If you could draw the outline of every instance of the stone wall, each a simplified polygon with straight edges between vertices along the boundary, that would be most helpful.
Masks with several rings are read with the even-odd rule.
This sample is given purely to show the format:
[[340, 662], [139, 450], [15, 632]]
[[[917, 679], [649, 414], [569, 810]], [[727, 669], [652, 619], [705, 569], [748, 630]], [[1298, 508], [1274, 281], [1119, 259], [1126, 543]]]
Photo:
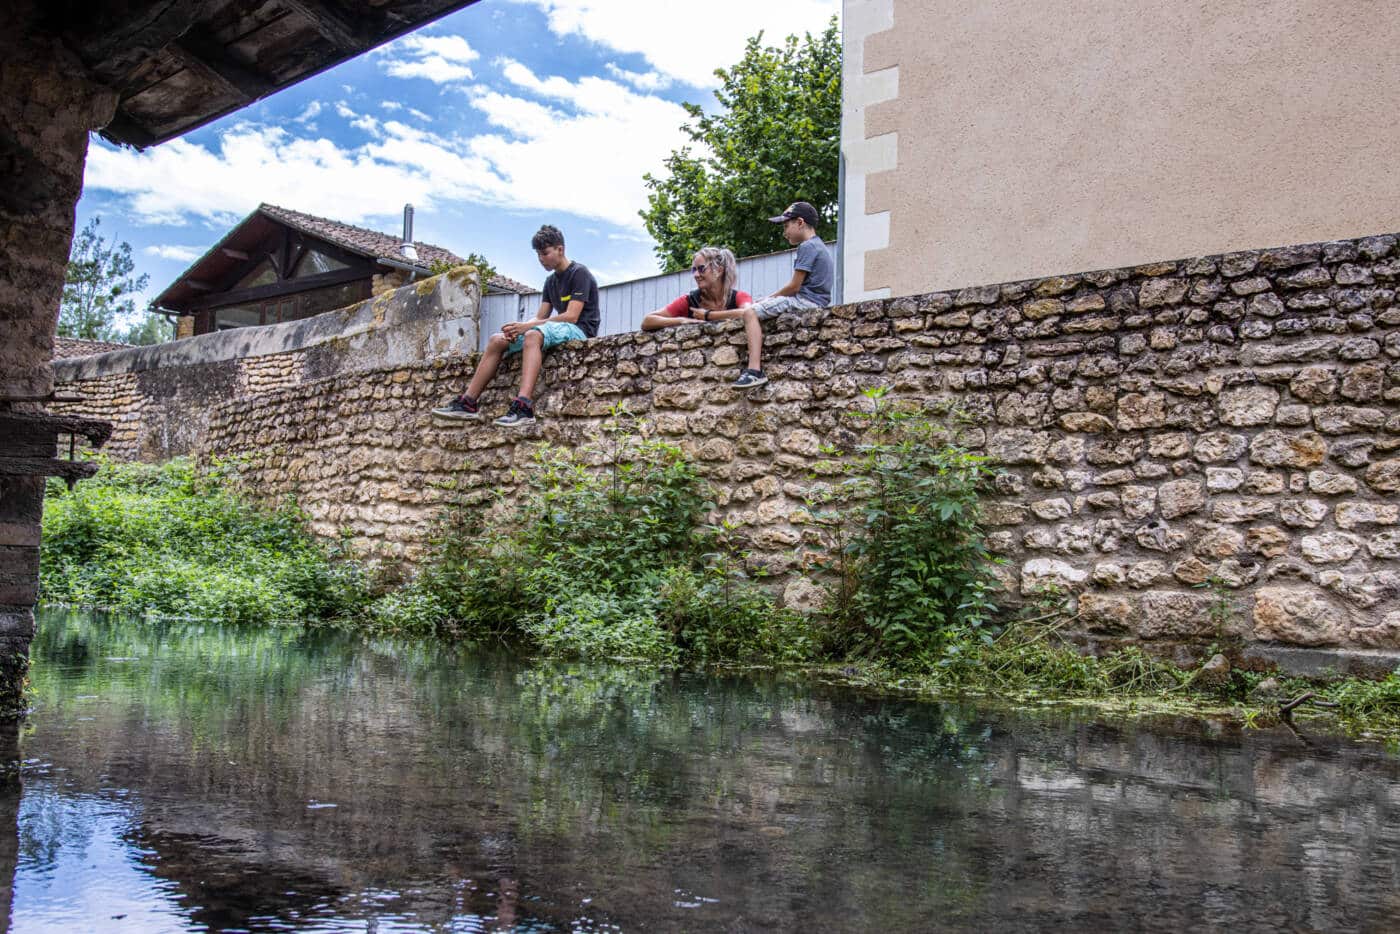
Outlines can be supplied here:
[[[744, 339], [738, 322], [607, 337], [554, 351], [545, 362], [535, 427], [507, 432], [487, 422], [456, 430], [436, 427], [427, 412], [465, 384], [470, 361], [454, 356], [307, 381], [246, 398], [231, 395], [212, 406], [200, 452], [243, 458], [250, 486], [271, 499], [295, 494], [322, 535], [349, 529], [363, 553], [412, 558], [421, 552], [431, 521], [447, 504], [515, 486], [536, 442], [576, 445], [594, 436], [614, 405], [623, 404], [692, 456], [716, 490], [720, 513], [745, 533], [756, 562], [791, 581], [818, 540], [803, 503], [826, 443], [849, 448], [855, 438], [846, 411], [866, 403], [861, 390], [881, 385], [900, 398], [953, 401], [973, 419], [969, 440], [1002, 465], [987, 506], [992, 548], [1007, 561], [999, 570], [1016, 598], [1052, 582], [1077, 597], [1086, 638], [1135, 639], [1163, 645], [1204, 644], [1217, 636], [1212, 603], [1225, 598], [1235, 632], [1253, 643], [1297, 647], [1400, 648], [1400, 375], [1400, 250], [1389, 236], [1240, 253], [840, 306], [770, 324], [765, 346], [770, 385], [743, 394], [732, 389]], [[517, 373], [509, 364], [483, 399], [488, 418], [504, 409]]]
[[110, 420], [115, 428], [105, 451], [120, 458], [157, 461], [192, 452], [206, 435], [209, 410], [224, 400], [253, 398], [341, 373], [408, 363], [477, 344], [479, 288], [475, 270], [463, 269], [414, 283], [347, 308], [288, 323], [223, 331], [162, 344], [54, 361], [53, 368], [61, 394], [71, 400], [54, 404], [54, 411]]

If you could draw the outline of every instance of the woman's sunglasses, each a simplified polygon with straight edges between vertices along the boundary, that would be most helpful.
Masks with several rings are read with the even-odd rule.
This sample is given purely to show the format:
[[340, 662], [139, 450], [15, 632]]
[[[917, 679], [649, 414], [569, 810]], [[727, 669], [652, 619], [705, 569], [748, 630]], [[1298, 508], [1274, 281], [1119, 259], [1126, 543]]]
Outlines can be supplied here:
[[698, 275], [704, 273], [708, 268], [712, 264], [708, 263], [693, 266], [691, 269], [692, 274]]

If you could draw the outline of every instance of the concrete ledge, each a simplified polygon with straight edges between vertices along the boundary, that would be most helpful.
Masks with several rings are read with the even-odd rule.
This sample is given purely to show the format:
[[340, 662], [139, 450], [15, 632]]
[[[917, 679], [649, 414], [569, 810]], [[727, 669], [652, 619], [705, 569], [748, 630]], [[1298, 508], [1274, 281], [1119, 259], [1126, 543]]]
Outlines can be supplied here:
[[1246, 661], [1276, 667], [1285, 674], [1309, 677], [1322, 677], [1351, 675], [1379, 679], [1400, 668], [1400, 651], [1356, 649], [1304, 648], [1254, 644], [1245, 649], [1244, 656]]

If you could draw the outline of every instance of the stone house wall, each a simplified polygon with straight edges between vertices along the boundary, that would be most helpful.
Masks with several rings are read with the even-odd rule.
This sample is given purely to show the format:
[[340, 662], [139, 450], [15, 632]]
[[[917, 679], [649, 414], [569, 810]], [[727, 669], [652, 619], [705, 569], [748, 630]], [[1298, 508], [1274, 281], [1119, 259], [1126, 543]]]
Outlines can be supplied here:
[[[361, 553], [409, 560], [421, 554], [432, 522], [451, 502], [487, 500], [490, 490], [515, 488], [537, 442], [576, 446], [596, 436], [614, 405], [622, 404], [691, 455], [715, 490], [719, 513], [743, 531], [753, 557], [795, 595], [803, 566], [819, 539], [803, 498], [818, 484], [824, 444], [849, 448], [856, 439], [845, 413], [865, 403], [863, 389], [886, 386], [895, 398], [953, 402], [973, 420], [966, 440], [998, 461], [1000, 474], [986, 501], [991, 543], [1013, 600], [1053, 583], [1077, 598], [1084, 638], [1201, 645], [1219, 636], [1213, 602], [1229, 601], [1229, 628], [1256, 645], [1400, 650], [1400, 328], [1400, 248], [1390, 235], [1161, 263], [834, 307], [773, 322], [765, 340], [770, 385], [744, 394], [730, 388], [744, 345], [738, 322], [614, 336], [558, 349], [545, 360], [536, 426], [507, 432], [488, 422], [450, 430], [433, 425], [428, 411], [460, 389], [470, 373], [470, 360], [452, 355], [296, 383], [254, 396], [230, 396], [210, 408], [201, 454], [239, 457], [250, 488], [271, 499], [295, 495], [321, 535], [348, 533]], [[508, 363], [483, 401], [488, 417], [504, 409], [518, 372]]]

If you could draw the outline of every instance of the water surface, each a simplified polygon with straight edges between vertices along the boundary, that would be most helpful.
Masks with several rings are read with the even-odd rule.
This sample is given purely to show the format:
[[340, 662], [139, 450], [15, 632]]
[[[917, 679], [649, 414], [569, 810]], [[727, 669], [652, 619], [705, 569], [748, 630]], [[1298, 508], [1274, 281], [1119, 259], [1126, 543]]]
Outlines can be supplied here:
[[1400, 911], [1400, 764], [1380, 748], [1191, 724], [1111, 724], [1064, 712], [1024, 715], [865, 696], [788, 677], [711, 677], [622, 666], [535, 662], [441, 647], [184, 624], [156, 625], [53, 612], [42, 617], [32, 672], [37, 705], [18, 736], [19, 777], [0, 798], [0, 879], [14, 879], [10, 921], [15, 931], [396, 930], [1181, 930], [1226, 924], [1247, 930], [1392, 928]]

